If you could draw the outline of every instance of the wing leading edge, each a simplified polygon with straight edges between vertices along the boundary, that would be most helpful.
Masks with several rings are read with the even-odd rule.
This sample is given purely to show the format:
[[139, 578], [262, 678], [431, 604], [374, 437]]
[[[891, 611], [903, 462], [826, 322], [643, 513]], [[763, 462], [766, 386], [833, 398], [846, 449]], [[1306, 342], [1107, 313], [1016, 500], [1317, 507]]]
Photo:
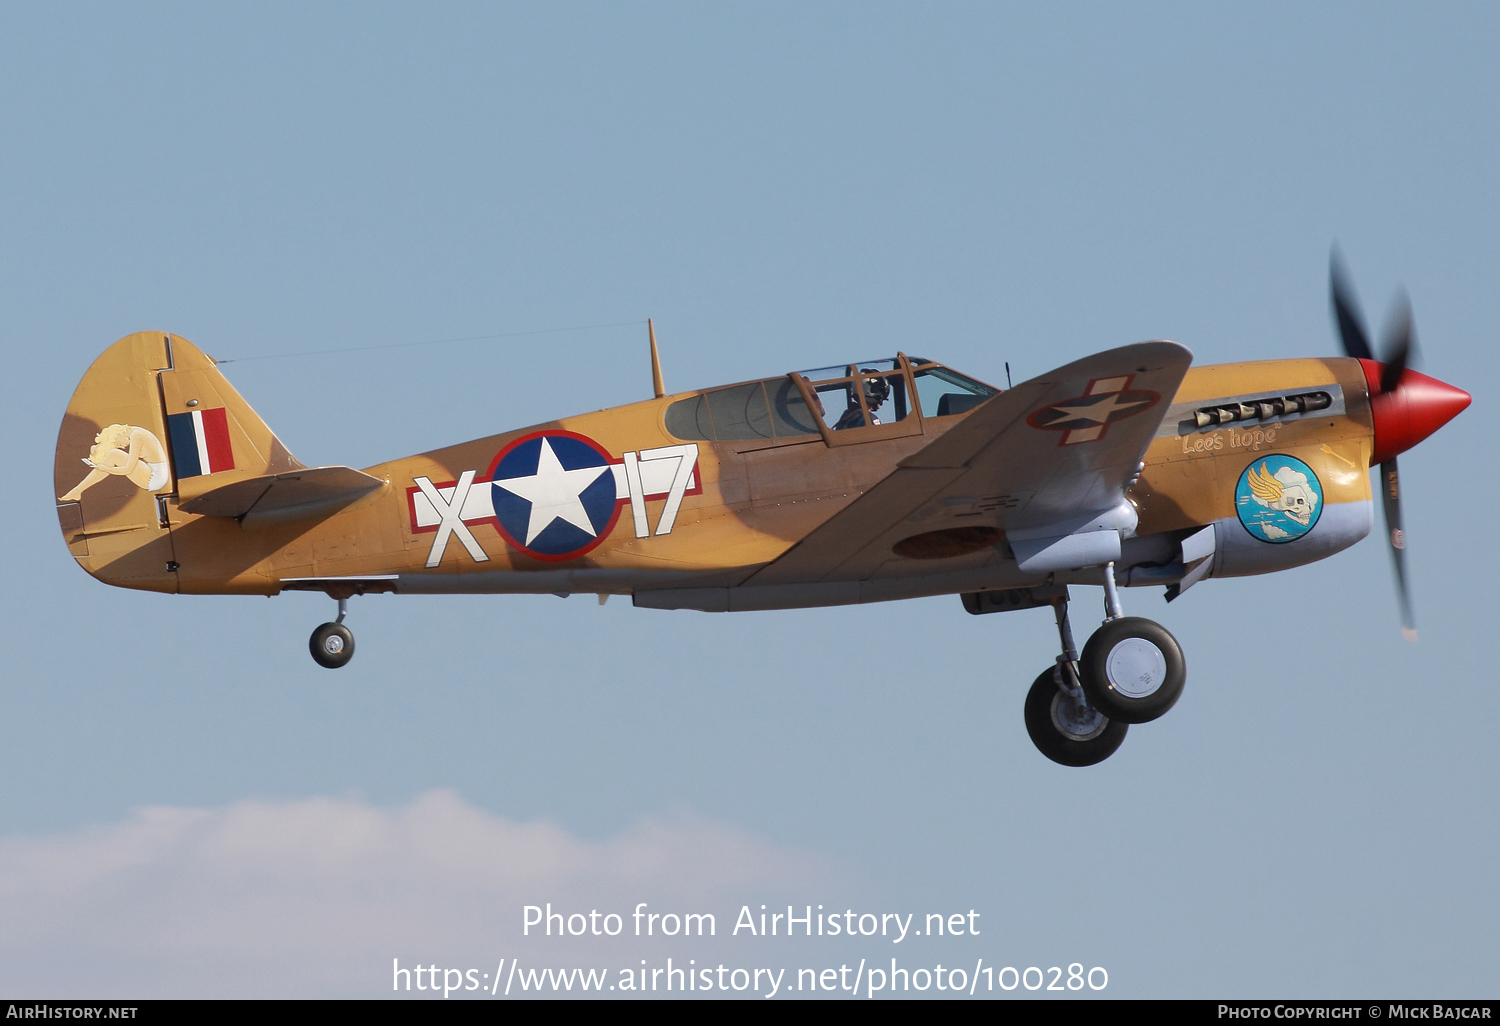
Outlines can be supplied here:
[[892, 559], [895, 546], [910, 539], [964, 527], [1005, 533], [1023, 569], [1051, 570], [1056, 560], [1083, 559], [1078, 565], [1092, 565], [1090, 543], [1119, 536], [1115, 528], [1127, 489], [1191, 362], [1192, 352], [1176, 342], [1160, 340], [1129, 345], [1090, 356], [1028, 381], [985, 402], [956, 426], [899, 464], [896, 470], [781, 556], [742, 583], [746, 586], [868, 578]]

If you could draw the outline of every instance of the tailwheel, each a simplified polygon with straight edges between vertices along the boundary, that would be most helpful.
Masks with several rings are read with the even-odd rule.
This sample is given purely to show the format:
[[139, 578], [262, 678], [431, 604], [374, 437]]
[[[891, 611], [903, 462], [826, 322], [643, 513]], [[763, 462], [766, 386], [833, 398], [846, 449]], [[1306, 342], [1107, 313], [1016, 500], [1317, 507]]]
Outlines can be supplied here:
[[310, 640], [310, 650], [315, 661], [325, 668], [339, 668], [345, 665], [351, 660], [354, 653], [354, 639], [351, 631], [340, 623], [330, 622], [321, 625], [312, 634]]
[[335, 669], [346, 665], [352, 658], [355, 646], [352, 632], [342, 624], [347, 614], [347, 597], [338, 597], [337, 601], [338, 613], [336, 621], [322, 624], [311, 635], [309, 644], [312, 656], [317, 663], [326, 668]]
[[1105, 622], [1086, 643], [1079, 665], [1079, 678], [1090, 704], [1112, 720], [1124, 723], [1145, 723], [1162, 716], [1177, 702], [1185, 683], [1185, 660], [1176, 639], [1161, 625], [1142, 617], [1118, 617]]
[[1060, 685], [1061, 666], [1055, 666], [1043, 672], [1032, 685], [1025, 702], [1025, 723], [1032, 741], [1043, 755], [1061, 765], [1079, 767], [1097, 764], [1112, 755], [1123, 741], [1128, 728], [1126, 723], [1108, 718], [1086, 701], [1080, 692], [1068, 693]]

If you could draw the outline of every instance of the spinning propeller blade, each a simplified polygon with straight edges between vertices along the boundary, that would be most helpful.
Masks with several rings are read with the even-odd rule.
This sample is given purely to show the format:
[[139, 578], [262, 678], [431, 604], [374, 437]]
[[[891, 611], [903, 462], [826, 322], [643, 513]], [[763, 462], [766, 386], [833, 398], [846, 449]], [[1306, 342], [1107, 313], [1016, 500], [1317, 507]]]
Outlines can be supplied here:
[[[1397, 454], [1431, 433], [1469, 404], [1468, 394], [1409, 369], [1416, 346], [1410, 303], [1404, 293], [1399, 295], [1383, 336], [1381, 361], [1376, 363], [1338, 248], [1333, 249], [1330, 261], [1331, 304], [1345, 354], [1366, 361], [1366, 375], [1371, 387], [1371, 406], [1376, 428], [1375, 450], [1380, 461], [1382, 505], [1401, 615], [1403, 637], [1414, 642], [1417, 637], [1405, 565], [1405, 551]], [[1413, 431], [1412, 413], [1422, 422]]]
[[1353, 296], [1339, 251], [1336, 247], [1332, 252], [1330, 262], [1331, 297], [1339, 333], [1346, 355], [1358, 359], [1375, 359]]
[[1381, 392], [1393, 392], [1399, 385], [1414, 349], [1414, 336], [1410, 303], [1403, 291], [1399, 296], [1385, 332], [1382, 361], [1384, 365], [1380, 381]]
[[1405, 569], [1405, 542], [1403, 533], [1398, 466], [1396, 456], [1381, 463], [1381, 487], [1384, 516], [1392, 558], [1400, 607], [1403, 637], [1410, 641], [1417, 641], [1417, 635]]
[[1380, 391], [1385, 392], [1395, 392], [1406, 372], [1407, 366], [1416, 350], [1416, 334], [1412, 328], [1412, 300], [1407, 299], [1406, 293], [1401, 293], [1386, 325], [1385, 356], [1382, 361], [1386, 366], [1385, 371], [1380, 372]]

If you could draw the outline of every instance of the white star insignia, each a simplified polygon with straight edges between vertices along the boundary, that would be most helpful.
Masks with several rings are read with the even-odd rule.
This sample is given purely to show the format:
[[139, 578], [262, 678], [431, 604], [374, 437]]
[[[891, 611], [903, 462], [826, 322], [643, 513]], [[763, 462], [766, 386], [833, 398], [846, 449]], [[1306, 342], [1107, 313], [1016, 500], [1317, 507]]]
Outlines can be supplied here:
[[1086, 420], [1099, 424], [1109, 423], [1112, 413], [1151, 402], [1147, 399], [1119, 401], [1122, 393], [1110, 393], [1106, 400], [1081, 406], [1054, 406], [1050, 409], [1068, 415], [1062, 420]]
[[560, 519], [578, 528], [591, 537], [598, 536], [580, 499], [582, 492], [610, 469], [607, 465], [573, 470], [564, 469], [544, 436], [541, 442], [537, 470], [533, 476], [494, 481], [496, 485], [530, 502], [531, 510], [524, 545], [528, 546], [554, 521]]

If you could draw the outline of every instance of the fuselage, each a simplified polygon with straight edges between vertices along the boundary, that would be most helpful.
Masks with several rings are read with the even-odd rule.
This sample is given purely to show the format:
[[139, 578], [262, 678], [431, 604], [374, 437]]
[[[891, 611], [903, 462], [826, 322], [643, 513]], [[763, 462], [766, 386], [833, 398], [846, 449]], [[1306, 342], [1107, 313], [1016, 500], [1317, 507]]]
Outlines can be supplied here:
[[[330, 591], [595, 593], [636, 595], [637, 604], [652, 605], [651, 592], [753, 588], [752, 577], [891, 473], [896, 466], [968, 417], [987, 386], [944, 385], [941, 365], [899, 358], [882, 363], [883, 384], [855, 363], [845, 393], [798, 374], [673, 395], [522, 428], [365, 468], [378, 486], [338, 509], [243, 518], [186, 512], [181, 504], [215, 483], [212, 472], [152, 493], [118, 475], [58, 507], [71, 550], [85, 570], [109, 584], [163, 592], [273, 594], [292, 587]], [[1119, 568], [1122, 584], [1170, 583], [1183, 575], [1182, 539], [1221, 524], [1214, 577], [1269, 572], [1324, 557], [1362, 538], [1372, 526], [1371, 464], [1437, 428], [1403, 410], [1399, 440], [1389, 412], [1372, 405], [1369, 369], [1353, 358], [1256, 361], [1191, 368], [1168, 408], [1127, 497], [1139, 517]], [[856, 580], [824, 580], [803, 591], [783, 589], [757, 607], [824, 604], [1022, 587], [1043, 581], [1021, 571], [1003, 536], [1014, 507], [1002, 496], [976, 495], [941, 525], [911, 524], [911, 540]], [[185, 375], [158, 388], [162, 433], [188, 422], [203, 389], [218, 390], [231, 420], [254, 418], [206, 357], [174, 337], [173, 368], [137, 372]], [[108, 421], [147, 420], [141, 411], [92, 412], [84, 381], [59, 440], [58, 496], [79, 476], [82, 439]], [[296, 472], [250, 424], [232, 445], [253, 448], [269, 472]], [[826, 399], [844, 394], [857, 423], [839, 424]], [[224, 442], [240, 468], [254, 463]]]

